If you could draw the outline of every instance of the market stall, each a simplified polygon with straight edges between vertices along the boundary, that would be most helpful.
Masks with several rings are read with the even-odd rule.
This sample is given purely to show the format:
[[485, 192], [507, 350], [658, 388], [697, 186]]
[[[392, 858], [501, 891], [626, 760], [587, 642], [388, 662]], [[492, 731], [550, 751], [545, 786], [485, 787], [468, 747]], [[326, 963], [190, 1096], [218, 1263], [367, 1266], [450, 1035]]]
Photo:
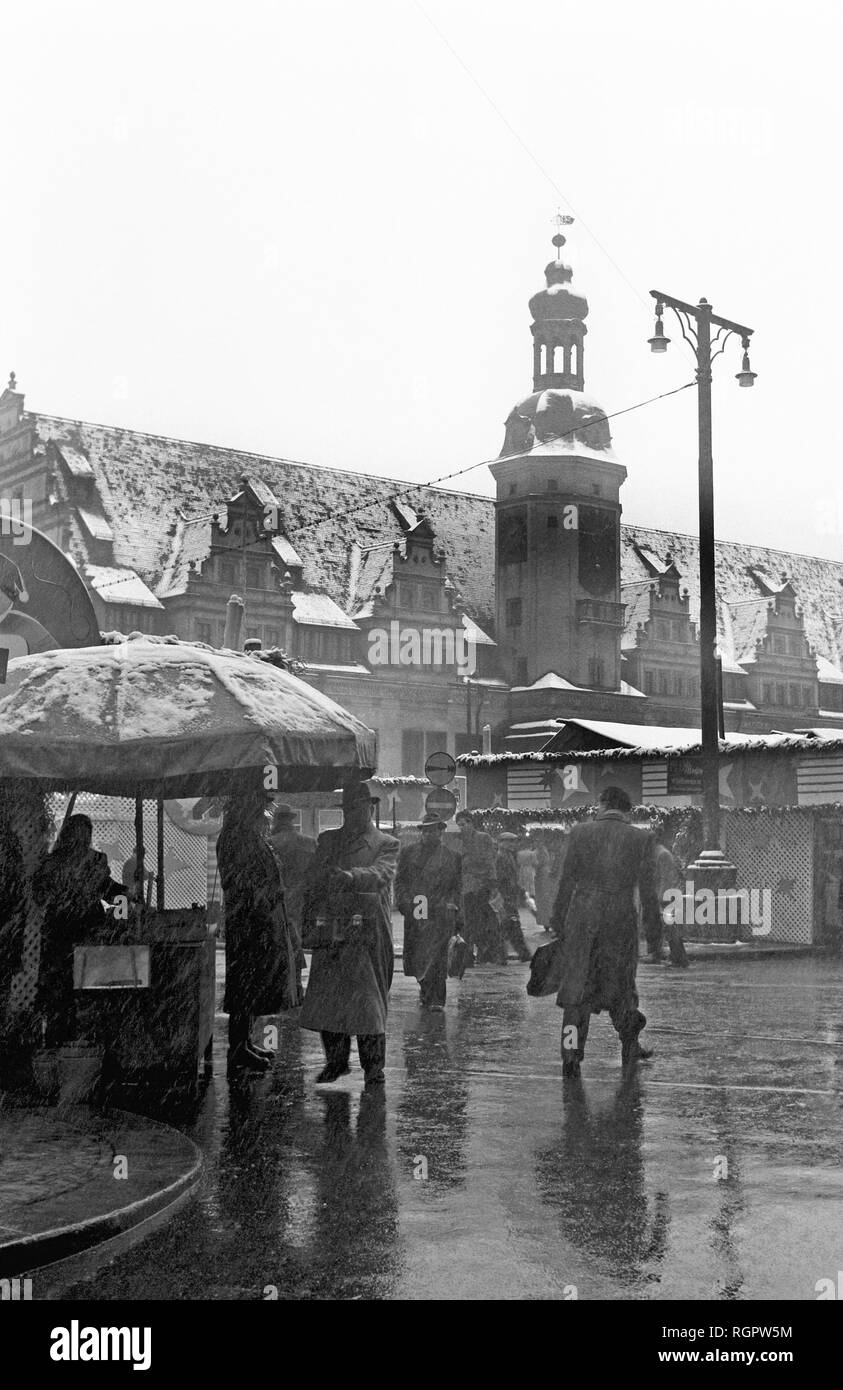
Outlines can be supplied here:
[[[372, 773], [375, 763], [375, 735], [346, 711], [289, 672], [250, 656], [177, 641], [139, 636], [113, 645], [46, 652], [11, 661], [0, 699], [0, 786], [32, 785], [43, 792], [93, 792], [109, 797], [134, 797], [134, 877], [123, 904], [113, 903], [106, 931], [96, 939], [77, 943], [73, 982], [81, 1002], [108, 1032], [110, 1054], [123, 1069], [193, 1074], [201, 1063], [209, 1065], [214, 1006], [214, 927], [208, 923], [205, 902], [172, 908], [167, 901], [164, 843], [165, 801], [181, 797], [230, 795], [258, 784], [273, 792], [327, 790]], [[155, 876], [149, 878], [145, 802], [154, 804]]]

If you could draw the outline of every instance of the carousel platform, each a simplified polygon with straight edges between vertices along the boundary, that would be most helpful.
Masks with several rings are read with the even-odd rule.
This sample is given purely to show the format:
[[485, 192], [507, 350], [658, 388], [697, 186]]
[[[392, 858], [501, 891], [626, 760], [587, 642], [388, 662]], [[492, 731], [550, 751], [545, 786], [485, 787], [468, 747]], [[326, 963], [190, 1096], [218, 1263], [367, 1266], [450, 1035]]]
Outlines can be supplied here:
[[79, 1105], [68, 1108], [3, 1105], [0, 1109], [0, 1280], [21, 1281], [8, 1297], [47, 1299], [67, 1283], [68, 1277], [81, 1278], [156, 1229], [187, 1201], [198, 1182], [203, 1158], [191, 1140], [166, 1124], [122, 1110], [98, 1112]]

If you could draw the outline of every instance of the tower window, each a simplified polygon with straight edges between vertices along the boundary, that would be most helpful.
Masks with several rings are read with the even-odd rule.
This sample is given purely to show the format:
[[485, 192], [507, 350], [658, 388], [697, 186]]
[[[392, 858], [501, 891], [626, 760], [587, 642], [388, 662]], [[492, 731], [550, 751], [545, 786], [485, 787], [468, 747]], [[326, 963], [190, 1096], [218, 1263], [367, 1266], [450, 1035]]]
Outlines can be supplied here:
[[547, 517], [547, 529], [558, 529], [558, 516], [555, 514], [549, 514]]
[[592, 494], [596, 496], [601, 496], [601, 489], [599, 484], [593, 482], [592, 487]]
[[522, 601], [521, 597], [517, 597], [506, 600], [506, 626], [511, 627], [521, 626], [522, 621]]
[[598, 687], [604, 685], [604, 663], [601, 657], [591, 657], [589, 660], [589, 682], [594, 687]]
[[547, 484], [547, 490], [551, 492], [558, 492], [559, 488], [559, 484], [558, 479], [554, 478], [549, 478]]
[[517, 494], [517, 483], [511, 483], [509, 487], [509, 495], [512, 496]]
[[515, 685], [528, 685], [528, 670], [526, 658], [518, 658], [515, 664]]

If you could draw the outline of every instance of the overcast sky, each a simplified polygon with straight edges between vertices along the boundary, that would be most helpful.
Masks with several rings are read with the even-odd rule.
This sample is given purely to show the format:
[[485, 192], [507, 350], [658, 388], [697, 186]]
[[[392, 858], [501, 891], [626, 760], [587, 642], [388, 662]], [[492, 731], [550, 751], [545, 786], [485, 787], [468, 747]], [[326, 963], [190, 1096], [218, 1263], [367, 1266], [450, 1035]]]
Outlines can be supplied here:
[[[733, 341], [715, 365], [714, 407], [718, 535], [843, 558], [840, 392], [840, 42], [833, 0], [713, 0], [701, 7], [670, 0], [530, 0], [356, 0], [102, 3], [29, 1], [5, 10], [3, 25], [0, 373], [15, 369], [30, 409], [402, 478], [425, 481], [497, 455], [509, 409], [532, 388], [528, 298], [542, 286], [557, 206], [576, 217], [565, 253], [589, 302], [585, 389], [612, 413], [693, 379], [692, 359], [668, 317], [669, 354], [650, 355], [651, 287], [694, 301], [705, 295], [721, 314], [754, 327], [755, 389], [739, 390], [740, 346]], [[614, 447], [629, 473], [622, 495], [626, 521], [696, 531], [696, 393], [690, 390], [613, 422]], [[457, 484], [479, 493], [493, 490], [483, 466]]]

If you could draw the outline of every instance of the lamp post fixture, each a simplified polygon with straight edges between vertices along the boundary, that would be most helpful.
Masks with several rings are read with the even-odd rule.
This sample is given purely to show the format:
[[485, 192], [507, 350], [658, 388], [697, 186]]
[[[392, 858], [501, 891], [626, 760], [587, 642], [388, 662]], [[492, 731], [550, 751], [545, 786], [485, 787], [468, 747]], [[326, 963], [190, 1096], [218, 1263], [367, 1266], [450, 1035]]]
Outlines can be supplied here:
[[[696, 884], [716, 890], [733, 886], [736, 876], [736, 867], [727, 860], [720, 847], [719, 751], [718, 744], [720, 712], [716, 642], [716, 599], [711, 400], [712, 365], [734, 333], [740, 336], [743, 348], [742, 370], [735, 375], [741, 387], [752, 387], [757, 374], [749, 368], [749, 340], [754, 330], [715, 315], [706, 298], [694, 306], [656, 290], [650, 292], [656, 303], [656, 323], [654, 336], [648, 340], [652, 352], [665, 352], [670, 340], [664, 335], [663, 316], [665, 305], [673, 310], [679, 322], [682, 336], [695, 353], [697, 366], [699, 442], [699, 561], [700, 583], [700, 664], [703, 846], [697, 862], [687, 867]], [[717, 328], [712, 340], [712, 325]]]

